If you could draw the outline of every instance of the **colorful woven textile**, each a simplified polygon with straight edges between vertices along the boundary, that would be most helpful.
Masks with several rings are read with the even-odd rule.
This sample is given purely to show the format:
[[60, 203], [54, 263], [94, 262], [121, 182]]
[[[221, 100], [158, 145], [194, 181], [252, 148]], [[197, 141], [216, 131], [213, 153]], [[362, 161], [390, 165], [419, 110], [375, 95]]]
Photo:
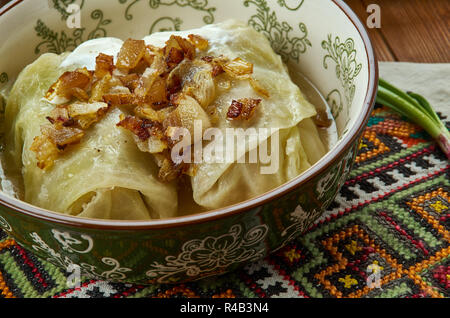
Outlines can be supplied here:
[[79, 288], [67, 289], [65, 273], [20, 247], [10, 238], [0, 231], [0, 297], [233, 297], [433, 297], [448, 297], [450, 293], [450, 166], [444, 155], [420, 128], [402, 119], [385, 108], [380, 107], [375, 109], [360, 144], [360, 149], [351, 175], [327, 213], [305, 234], [272, 256], [225, 276], [182, 285], [138, 286], [85, 279]]

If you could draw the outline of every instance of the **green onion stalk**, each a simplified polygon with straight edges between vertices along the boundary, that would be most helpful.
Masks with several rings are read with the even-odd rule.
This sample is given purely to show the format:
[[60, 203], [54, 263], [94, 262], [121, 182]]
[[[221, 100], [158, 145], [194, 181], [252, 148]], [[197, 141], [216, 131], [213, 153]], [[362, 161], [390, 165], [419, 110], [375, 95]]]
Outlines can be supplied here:
[[379, 79], [378, 93], [376, 102], [384, 105], [404, 116], [424, 129], [436, 141], [447, 157], [450, 161], [450, 132], [426, 99], [421, 95], [411, 92], [405, 92], [394, 86], [383, 79]]

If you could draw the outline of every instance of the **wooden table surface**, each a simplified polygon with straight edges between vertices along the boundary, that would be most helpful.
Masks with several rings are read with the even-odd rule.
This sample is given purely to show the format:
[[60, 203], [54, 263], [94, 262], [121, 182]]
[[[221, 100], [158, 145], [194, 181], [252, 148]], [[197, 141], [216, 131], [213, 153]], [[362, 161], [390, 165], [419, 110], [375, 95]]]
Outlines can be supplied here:
[[[381, 29], [368, 29], [374, 44], [377, 55], [380, 61], [402, 61], [426, 63], [450, 63], [450, 0], [344, 0], [357, 14], [364, 23], [368, 17], [367, 8], [369, 4], [379, 4], [381, 11]], [[10, 1], [11, 0], [0, 0], [0, 7]]]
[[381, 13], [381, 28], [377, 29], [368, 29], [370, 35], [374, 44], [377, 55], [380, 61], [401, 61], [425, 63], [450, 63], [450, 0], [346, 0], [345, 2], [351, 7], [365, 24], [369, 15], [367, 8], [369, 4], [379, 4]]

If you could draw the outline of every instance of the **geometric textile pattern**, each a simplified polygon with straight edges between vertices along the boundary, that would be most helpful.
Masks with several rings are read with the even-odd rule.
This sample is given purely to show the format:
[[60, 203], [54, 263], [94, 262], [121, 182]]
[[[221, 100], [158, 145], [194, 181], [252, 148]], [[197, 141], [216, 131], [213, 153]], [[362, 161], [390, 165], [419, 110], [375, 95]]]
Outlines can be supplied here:
[[268, 257], [232, 273], [187, 284], [141, 286], [86, 279], [77, 288], [68, 288], [66, 273], [23, 249], [4, 233], [0, 231], [0, 297], [92, 297], [96, 298], [147, 297], [169, 298], [174, 297], [196, 298], [237, 297], [245, 298], [284, 297], [422, 297], [442, 298], [450, 296], [450, 165], [443, 153], [423, 130], [383, 107], [376, 107], [360, 142], [359, 151], [349, 177], [326, 213], [303, 235]]

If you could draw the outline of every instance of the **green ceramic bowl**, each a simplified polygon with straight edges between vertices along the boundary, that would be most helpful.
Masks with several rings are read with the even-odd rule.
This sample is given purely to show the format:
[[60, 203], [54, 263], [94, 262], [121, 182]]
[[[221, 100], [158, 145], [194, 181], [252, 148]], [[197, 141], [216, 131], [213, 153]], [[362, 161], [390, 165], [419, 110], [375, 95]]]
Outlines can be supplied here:
[[[335, 116], [340, 137], [338, 144], [324, 157], [310, 169], [295, 179], [254, 199], [221, 209], [178, 218], [152, 221], [113, 221], [81, 219], [44, 210], [12, 198], [0, 193], [0, 226], [20, 244], [44, 259], [63, 268], [78, 265], [83, 273], [101, 279], [141, 283], [173, 283], [184, 282], [231, 271], [245, 263], [256, 260], [278, 249], [303, 232], [320, 217], [336, 195], [350, 171], [360, 137], [374, 105], [378, 79], [377, 65], [371, 42], [363, 25], [343, 1], [332, 0], [141, 0], [50, 0], [46, 1], [18, 0], [0, 9], [0, 89], [11, 86], [19, 72], [41, 54], [47, 52], [60, 53], [71, 50], [87, 39], [106, 36], [140, 38], [154, 31], [187, 29], [232, 18], [243, 20], [270, 39], [275, 49], [293, 71], [299, 70], [310, 79], [326, 98]], [[81, 29], [70, 29], [67, 22], [73, 22], [66, 10], [71, 3], [81, 6]]]

